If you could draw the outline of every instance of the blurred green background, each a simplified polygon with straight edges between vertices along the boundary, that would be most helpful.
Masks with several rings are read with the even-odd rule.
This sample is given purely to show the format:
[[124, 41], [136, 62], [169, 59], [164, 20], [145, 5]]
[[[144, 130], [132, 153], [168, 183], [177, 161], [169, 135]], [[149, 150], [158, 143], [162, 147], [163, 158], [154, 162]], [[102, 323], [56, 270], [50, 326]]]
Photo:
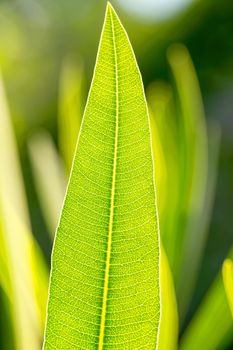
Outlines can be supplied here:
[[[213, 208], [208, 214], [210, 222], [206, 239], [202, 243], [202, 253], [199, 259], [198, 277], [193, 289], [180, 324], [180, 337], [185, 330], [218, 272], [233, 243], [233, 230], [232, 225], [233, 199], [233, 1], [207, 0], [117, 0], [112, 1], [128, 33], [136, 55], [149, 101], [158, 98], [158, 105], [150, 103], [155, 119], [161, 96], [162, 104], [167, 85], [173, 86], [175, 105], [180, 98], [181, 102], [176, 108], [178, 116], [189, 85], [183, 87], [183, 92], [179, 92], [179, 83], [186, 73], [186, 68], [176, 70], [177, 62], [187, 56], [193, 64], [187, 74], [198, 79], [204, 107], [205, 123], [217, 126], [221, 134], [220, 141], [212, 155], [216, 157], [214, 174], [216, 185], [213, 190]], [[106, 1], [100, 0], [56, 0], [0, 0], [0, 65], [21, 163], [33, 234], [49, 266], [52, 243], [49, 232], [53, 229], [55, 224], [48, 224], [36, 183], [35, 167], [39, 173], [35, 148], [43, 149], [44, 145], [43, 138], [35, 140], [35, 136], [46, 130], [52, 137], [57, 149], [62, 156], [62, 149], [59, 145], [59, 135], [66, 126], [59, 124], [59, 117], [70, 107], [61, 101], [76, 86], [77, 117], [82, 114], [93, 71], [104, 14]], [[14, 341], [10, 342], [6, 329], [10, 332], [11, 327], [6, 328], [7, 306], [1, 329], [1, 349], [15, 349]], [[203, 346], [202, 349], [231, 349], [233, 345], [230, 340], [222, 343], [222, 338], [217, 345]], [[191, 87], [190, 94], [192, 101], [193, 114], [199, 108], [195, 90]], [[196, 134], [202, 133], [201, 126], [197, 121]], [[195, 238], [191, 250], [195, 256], [196, 245]], [[1, 172], [5, 171], [6, 164], [1, 160]], [[196, 174], [201, 177], [204, 170], [200, 167]], [[168, 258], [173, 271], [172, 260], [167, 247]], [[4, 305], [5, 291], [2, 287], [2, 305]], [[39, 164], [49, 165], [44, 157]], [[65, 182], [65, 175], [61, 174], [62, 187]], [[58, 219], [55, 208], [54, 223]], [[66, 65], [71, 71], [67, 74]], [[189, 161], [189, 152], [185, 156]], [[210, 329], [210, 334], [216, 330]], [[153, 85], [155, 90], [152, 97]], [[64, 155], [63, 162], [67, 163]], [[73, 72], [72, 61], [75, 67]]]

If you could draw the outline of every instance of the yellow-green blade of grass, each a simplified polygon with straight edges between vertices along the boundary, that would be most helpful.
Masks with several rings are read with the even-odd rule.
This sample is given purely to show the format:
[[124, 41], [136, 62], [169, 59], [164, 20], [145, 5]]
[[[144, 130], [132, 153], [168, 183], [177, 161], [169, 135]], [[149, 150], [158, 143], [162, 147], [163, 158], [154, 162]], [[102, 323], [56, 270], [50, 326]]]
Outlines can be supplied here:
[[39, 350], [41, 346], [41, 334], [40, 321], [38, 315], [39, 312], [37, 304], [31, 271], [30, 261], [32, 252], [32, 241], [29, 233], [25, 227], [18, 218], [16, 213], [10, 204], [8, 200], [1, 197], [1, 213], [4, 218], [1, 233], [1, 240], [2, 244], [1, 249], [5, 249], [6, 262], [9, 272], [9, 280], [10, 284], [7, 289], [8, 295], [10, 301], [12, 318], [15, 334], [15, 348], [19, 350], [23, 349], [28, 350], [32, 348], [36, 350]]
[[211, 286], [187, 328], [181, 339], [181, 342], [179, 348], [182, 350], [190, 350], [203, 349], [207, 350], [220, 349], [228, 349], [228, 347], [233, 338], [233, 323], [231, 314], [223, 284], [222, 277], [219, 275]]
[[[158, 344], [158, 350], [173, 350], [177, 349], [178, 343], [178, 315], [175, 291], [173, 282], [173, 278], [170, 269], [167, 256], [161, 244], [160, 282], [161, 294], [161, 316], [159, 337]], [[155, 177], [157, 188], [159, 213], [168, 214], [170, 210], [166, 210], [169, 204], [167, 200], [168, 194], [167, 192], [168, 188], [168, 174], [167, 170], [171, 164], [166, 163], [166, 158], [164, 153], [167, 149], [162, 147], [163, 135], [162, 137], [163, 131], [159, 126], [158, 118], [162, 115], [164, 119], [163, 123], [167, 122], [164, 111], [160, 111], [159, 116], [156, 112], [157, 119], [150, 109], [151, 129], [155, 171]], [[165, 105], [162, 102], [160, 105], [161, 109], [166, 109]], [[165, 225], [162, 226], [160, 232], [164, 227]], [[152, 97], [156, 97], [154, 93]]]
[[[196, 280], [200, 267], [203, 255], [203, 250], [205, 246], [209, 225], [211, 218], [215, 195], [215, 188], [216, 188], [218, 161], [221, 139], [221, 135], [220, 126], [215, 122], [209, 122], [208, 127], [208, 180], [205, 190], [205, 196], [202, 206], [202, 212], [200, 216], [200, 221], [196, 229], [200, 233], [197, 235], [194, 234], [189, 236], [189, 242], [187, 240], [184, 255], [184, 261], [188, 261], [190, 262], [183, 267], [183, 278], [180, 279], [179, 290], [180, 301], [186, 297], [186, 301], [184, 300], [179, 303], [183, 305], [183, 312], [187, 311], [187, 307], [194, 291], [196, 284]], [[185, 276], [189, 275], [193, 276], [193, 279], [188, 278], [189, 285], [185, 288], [186, 293], [182, 292], [182, 284], [186, 283]], [[195, 246], [195, 254], [190, 254], [193, 248]]]
[[[179, 310], [182, 319], [184, 316], [192, 294], [192, 287], [197, 275], [197, 267], [202, 254], [195, 255], [197, 251], [203, 251], [205, 241], [203, 237], [206, 233], [205, 226], [202, 215], [205, 204], [206, 189], [208, 173], [208, 143], [206, 125], [202, 99], [198, 81], [192, 61], [187, 49], [182, 45], [177, 44], [169, 48], [168, 53], [168, 58], [175, 80], [178, 94], [180, 110], [178, 121], [179, 132], [180, 178], [180, 191], [179, 195], [180, 201], [179, 205], [180, 219], [176, 228], [175, 239], [177, 243], [174, 246], [174, 259], [173, 268], [178, 297]], [[186, 268], [192, 260], [192, 270], [187, 273]], [[193, 249], [193, 242], [195, 242], [195, 249]]]
[[[152, 141], [152, 146], [154, 162], [155, 172], [155, 176], [157, 192], [157, 197], [158, 207], [160, 215], [160, 219], [161, 217], [161, 213], [164, 213], [166, 204], [167, 184], [167, 175], [168, 177], [167, 169], [167, 165], [165, 159], [164, 151], [162, 145], [161, 139], [159, 133], [158, 126], [155, 119], [154, 115], [151, 110], [149, 110], [150, 118], [150, 122]], [[160, 221], [161, 223], [161, 218]]]
[[46, 316], [46, 310], [48, 294], [48, 285], [49, 279], [48, 268], [40, 248], [36, 242], [36, 241], [31, 239], [30, 245], [31, 249], [31, 253], [29, 257], [30, 272], [33, 284], [33, 294], [35, 295], [35, 299], [37, 307], [37, 317], [39, 322], [40, 328], [40, 333], [39, 335], [41, 344], [42, 342], [44, 331]]
[[178, 347], [178, 333], [179, 329], [178, 324], [178, 313], [176, 299], [175, 290], [173, 282], [173, 278], [170, 269], [167, 257], [164, 250], [161, 245], [161, 260], [160, 277], [161, 285], [160, 283], [161, 291], [161, 316], [159, 337], [158, 346], [158, 350], [176, 350]]
[[[154, 158], [156, 163], [155, 170], [158, 198], [158, 205], [160, 220], [160, 231], [162, 239], [169, 261], [172, 261], [173, 252], [176, 241], [174, 235], [179, 215], [178, 207], [179, 197], [179, 171], [178, 158], [179, 156], [177, 140], [176, 113], [174, 106], [173, 95], [172, 90], [170, 85], [162, 81], [156, 81], [151, 84], [147, 91], [148, 101], [153, 112], [151, 116], [152, 121], [151, 123], [153, 147]], [[157, 151], [161, 148], [161, 152]]]
[[0, 301], [1, 305], [0, 326], [0, 348], [1, 348], [5, 350], [10, 350], [14, 349], [14, 335], [13, 326], [11, 321], [10, 302], [6, 294], [3, 289], [0, 288]]
[[65, 201], [53, 248], [51, 276], [44, 349], [68, 349], [72, 348], [105, 349], [134, 349], [138, 348], [156, 349], [160, 315], [159, 260], [159, 235], [148, 113], [140, 73], [127, 35], [111, 5], [108, 5], [93, 79], [85, 112]]
[[[165, 137], [164, 132], [166, 128], [164, 123], [168, 123], [166, 116], [167, 101], [162, 101], [162, 97], [160, 101], [155, 109], [156, 115], [150, 110], [150, 120], [152, 139], [152, 146], [154, 158], [155, 174], [155, 178], [157, 187], [158, 207], [161, 219], [161, 212], [163, 218], [169, 215], [169, 209], [167, 209], [170, 204], [167, 199], [171, 192], [169, 191], [170, 187], [168, 186], [170, 178], [168, 180], [168, 171], [171, 167], [171, 165], [167, 160], [168, 156], [164, 154], [167, 150], [163, 143]], [[178, 341], [178, 315], [175, 291], [173, 282], [173, 278], [170, 269], [167, 257], [162, 245], [161, 246], [160, 282], [161, 294], [161, 318], [158, 345], [159, 350], [168, 349], [173, 350], [177, 349]], [[153, 92], [154, 88], [152, 88], [149, 93], [151, 102], [154, 97], [157, 101], [158, 94]], [[165, 228], [165, 219], [161, 227], [160, 232]], [[170, 128], [172, 123], [166, 126]], [[162, 122], [160, 118], [164, 118]], [[159, 124], [162, 123], [163, 127]], [[166, 135], [168, 130], [165, 131]]]
[[66, 182], [63, 165], [54, 144], [51, 136], [46, 131], [41, 131], [30, 138], [28, 145], [30, 158], [36, 186], [37, 192], [42, 210], [52, 239], [53, 239], [57, 225], [59, 214], [61, 209], [66, 187]]
[[24, 223], [29, 226], [29, 220], [25, 194], [17, 149], [17, 147], [12, 125], [8, 106], [4, 87], [2, 79], [0, 75], [0, 143], [0, 159], [1, 163], [0, 180], [0, 194], [7, 196], [13, 206]]
[[76, 64], [73, 58], [67, 57], [64, 61], [62, 67], [60, 81], [59, 106], [58, 121], [58, 136], [60, 152], [63, 159], [66, 171], [67, 177], [69, 176], [76, 144], [77, 138], [81, 123], [82, 107], [83, 80], [82, 65], [80, 64]]
[[231, 259], [226, 259], [223, 264], [222, 271], [223, 280], [226, 293], [231, 311], [231, 312], [233, 316], [233, 263]]
[[[43, 280], [42, 278], [40, 261], [44, 261], [42, 257], [39, 253], [34, 253], [35, 241], [30, 231], [30, 227], [25, 196], [20, 164], [14, 133], [12, 127], [2, 80], [0, 82], [0, 120], [1, 124], [0, 133], [0, 163], [2, 166], [0, 173], [0, 243], [1, 247], [0, 252], [0, 283], [6, 294], [11, 306], [10, 314], [12, 324], [14, 327], [14, 345], [15, 349], [39, 349], [41, 345], [44, 319], [45, 309], [45, 299], [41, 296], [46, 294], [47, 282], [47, 276], [45, 272]], [[36, 289], [33, 281], [40, 276], [39, 292], [36, 294]], [[37, 260], [35, 267], [32, 272], [31, 259]]]

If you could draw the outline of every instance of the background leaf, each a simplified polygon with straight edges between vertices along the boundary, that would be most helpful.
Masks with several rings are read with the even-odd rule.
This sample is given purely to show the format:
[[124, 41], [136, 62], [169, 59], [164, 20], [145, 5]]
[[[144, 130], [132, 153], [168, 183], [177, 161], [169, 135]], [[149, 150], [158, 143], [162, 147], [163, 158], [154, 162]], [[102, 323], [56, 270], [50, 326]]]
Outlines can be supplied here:
[[[222, 277], [218, 275], [206, 294], [204, 298], [183, 335], [181, 339], [180, 350], [195, 350], [203, 347], [207, 350], [218, 349], [224, 349], [228, 347], [233, 337], [233, 323], [223, 283]], [[232, 251], [229, 256], [233, 256]], [[208, 339], [208, 342], [205, 340]]]
[[231, 310], [232, 316], [233, 314], [233, 263], [231, 259], [226, 259], [223, 264], [222, 270], [223, 280], [227, 297], [229, 302], [229, 305]]
[[[208, 148], [206, 127], [202, 102], [199, 86], [193, 65], [187, 49], [182, 45], [172, 45], [168, 51], [168, 58], [175, 80], [178, 96], [179, 116], [178, 127], [179, 167], [179, 179], [180, 183], [179, 200], [179, 220], [176, 226], [176, 240], [179, 244], [174, 244], [174, 261], [172, 263], [178, 294], [181, 287], [182, 291], [182, 298], [178, 298], [180, 303], [186, 303], [186, 298], [189, 298], [184, 293], [184, 288], [188, 289], [189, 284], [193, 282], [194, 275], [189, 272], [189, 274], [182, 272], [188, 264], [187, 258], [190, 261], [192, 253], [190, 241], [194, 239], [199, 240], [199, 236], [203, 234], [202, 230], [197, 228], [197, 222], [201, 222], [200, 217], [203, 209], [203, 205], [205, 198], [205, 187], [207, 182], [208, 160]], [[180, 306], [180, 312], [183, 313], [184, 306]], [[185, 278], [185, 283], [182, 279]], [[200, 175], [200, 168], [202, 171]]]
[[152, 134], [156, 147], [154, 147], [154, 155], [157, 165], [155, 169], [158, 177], [157, 185], [158, 191], [158, 203], [161, 227], [161, 235], [174, 277], [178, 303], [180, 322], [183, 326], [195, 290], [197, 278], [201, 264], [212, 210], [215, 190], [217, 166], [220, 143], [220, 133], [219, 126], [212, 122], [207, 128], [199, 86], [193, 65], [187, 49], [182, 45], [174, 45], [168, 49], [169, 62], [175, 79], [176, 89], [172, 89], [170, 85], [162, 81], [155, 82], [149, 86], [147, 93], [152, 112]]
[[176, 350], [178, 347], [178, 335], [179, 331], [178, 318], [178, 314], [176, 298], [174, 285], [173, 283], [173, 279], [165, 252], [161, 245], [160, 283], [161, 293], [161, 316], [159, 337], [158, 346], [158, 350]]
[[[10, 313], [10, 317], [14, 332], [14, 348], [19, 350], [40, 349], [44, 324], [48, 275], [45, 266], [43, 274], [41, 272], [43, 258], [38, 248], [30, 231], [30, 221], [28, 215], [23, 183], [16, 143], [8, 109], [2, 80], [0, 80], [0, 121], [1, 125], [0, 132], [0, 164], [4, 164], [0, 173], [0, 237], [1, 247], [0, 262], [1, 266], [0, 273], [0, 283], [6, 294]], [[31, 259], [35, 259], [39, 262], [32, 271]], [[40, 276], [40, 283], [36, 291], [35, 280]]]
[[57, 224], [65, 192], [66, 182], [63, 165], [50, 135], [46, 131], [42, 131], [32, 136], [28, 143], [29, 151], [37, 192], [44, 215], [50, 234], [53, 240]]
[[69, 176], [70, 172], [78, 134], [82, 118], [82, 108], [83, 80], [82, 75], [83, 75], [81, 63], [77, 64], [71, 57], [67, 57], [64, 61], [62, 66], [62, 70], [60, 78], [59, 112], [58, 117], [58, 131], [59, 145], [60, 151], [64, 161], [67, 176]]

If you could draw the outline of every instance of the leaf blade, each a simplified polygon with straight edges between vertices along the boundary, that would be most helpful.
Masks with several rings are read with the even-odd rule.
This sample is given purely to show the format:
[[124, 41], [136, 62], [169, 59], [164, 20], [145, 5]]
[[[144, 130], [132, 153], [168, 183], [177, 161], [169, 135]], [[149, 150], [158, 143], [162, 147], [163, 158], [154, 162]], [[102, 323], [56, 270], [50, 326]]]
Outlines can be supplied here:
[[47, 226], [52, 239], [53, 239], [57, 224], [57, 222], [61, 209], [66, 187], [66, 181], [64, 168], [56, 149], [51, 136], [45, 131], [41, 131], [36, 134], [31, 136], [28, 143], [28, 149], [37, 192], [37, 193]]
[[228, 300], [230, 308], [232, 314], [233, 316], [233, 264], [232, 260], [228, 258], [224, 261], [222, 269], [222, 273], [225, 290]]
[[[64, 349], [73, 346], [102, 349], [106, 346], [117, 349], [145, 346], [152, 349], [156, 348], [160, 313], [159, 270], [159, 245], [157, 216], [148, 114], [140, 75], [128, 37], [113, 9], [108, 4], [94, 76], [82, 125], [71, 176], [60, 222], [56, 236], [53, 253], [47, 323], [44, 348], [50, 350], [53, 346]], [[64, 257], [69, 260], [69, 264], [65, 264]], [[75, 307], [75, 316], [71, 316]], [[119, 74], [116, 78], [116, 68]], [[116, 65], [116, 51], [118, 56]]]
[[[204, 348], [207, 350], [218, 349], [224, 349], [228, 347], [232, 341], [233, 327], [232, 319], [221, 276], [218, 275], [217, 277], [207, 292], [207, 293], [184, 333], [181, 339], [179, 348], [182, 350], [194, 350]], [[208, 342], [205, 340], [208, 339]]]
[[72, 163], [76, 142], [80, 127], [82, 117], [81, 114], [82, 108], [83, 72], [83, 68], [81, 64], [77, 65], [74, 62], [73, 58], [67, 57], [63, 62], [61, 74], [60, 79], [58, 115], [58, 134], [59, 148], [63, 159], [67, 177], [69, 176], [70, 171]]
[[178, 334], [179, 326], [177, 305], [174, 284], [167, 257], [162, 245], [161, 246], [161, 298], [162, 310], [161, 315], [160, 330], [159, 337], [158, 350], [176, 350], [178, 347]]
[[[13, 129], [3, 82], [0, 76], [0, 121], [1, 125], [0, 134], [0, 163], [4, 165], [1, 169], [0, 176], [0, 243], [1, 247], [0, 252], [0, 283], [6, 294], [9, 301], [9, 312], [14, 332], [14, 347], [17, 349], [39, 349], [41, 346], [45, 312], [47, 287], [47, 270], [41, 265], [44, 265], [43, 258], [31, 232], [26, 200], [17, 146]], [[32, 269], [32, 260], [36, 261]], [[40, 275], [40, 284], [37, 279]]]

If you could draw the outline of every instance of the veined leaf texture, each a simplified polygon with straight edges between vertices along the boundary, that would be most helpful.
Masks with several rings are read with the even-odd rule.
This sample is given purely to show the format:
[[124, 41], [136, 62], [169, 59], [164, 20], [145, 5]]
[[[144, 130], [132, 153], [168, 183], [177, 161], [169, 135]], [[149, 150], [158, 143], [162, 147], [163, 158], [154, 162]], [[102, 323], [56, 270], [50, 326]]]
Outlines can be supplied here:
[[47, 320], [44, 345], [44, 349], [151, 349], [156, 350], [160, 315], [159, 261], [159, 235], [148, 112], [140, 74], [129, 39], [113, 8], [108, 4], [92, 83], [84, 115], [70, 179], [53, 249]]

